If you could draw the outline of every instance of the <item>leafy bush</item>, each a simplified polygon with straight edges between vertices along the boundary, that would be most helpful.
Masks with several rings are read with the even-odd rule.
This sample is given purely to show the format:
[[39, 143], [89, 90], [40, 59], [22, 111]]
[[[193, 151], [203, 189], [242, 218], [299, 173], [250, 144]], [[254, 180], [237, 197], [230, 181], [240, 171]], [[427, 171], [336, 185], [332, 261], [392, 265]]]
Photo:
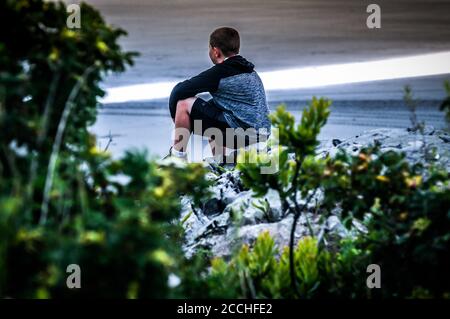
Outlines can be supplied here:
[[[285, 108], [279, 108], [271, 117], [273, 125], [278, 129], [280, 145], [271, 155], [243, 152], [243, 159], [254, 156], [257, 162], [238, 164], [244, 185], [262, 197], [271, 188], [279, 192], [285, 216], [291, 213], [294, 217], [289, 247], [277, 247], [267, 233], [261, 234], [252, 249], [246, 245], [229, 261], [214, 258], [209, 269], [209, 254], [200, 254], [189, 260], [184, 259], [180, 249], [182, 237], [178, 221], [181, 195], [190, 196], [195, 204], [207, 195], [208, 184], [201, 165], [180, 166], [174, 163], [162, 166], [148, 160], [146, 152], [131, 151], [117, 161], [96, 147], [96, 140], [87, 129], [96, 119], [97, 98], [105, 94], [98, 85], [108, 72], [123, 72], [132, 62], [134, 53], [124, 52], [116, 42], [125, 31], [106, 25], [98, 11], [82, 3], [82, 28], [77, 30], [66, 29], [66, 9], [63, 3], [38, 0], [5, 0], [0, 3], [0, 174], [0, 297], [7, 297], [206, 297], [312, 298], [317, 297], [449, 297], [450, 184], [448, 172], [434, 166], [409, 165], [402, 154], [392, 152], [382, 153], [376, 145], [363, 149], [356, 157], [342, 152], [333, 158], [318, 158], [315, 153], [320, 130], [328, 119], [330, 102], [324, 99], [313, 99], [298, 125]], [[356, 236], [329, 246], [310, 228], [311, 236], [294, 243], [295, 226], [302, 213], [308, 221], [308, 204], [320, 190], [325, 196], [317, 210], [326, 218], [338, 206], [345, 225], [356, 232]], [[382, 271], [382, 289], [370, 290], [365, 287], [366, 267], [372, 263], [380, 264]], [[66, 288], [66, 266], [77, 263], [82, 269], [82, 290]], [[267, 156], [279, 156], [277, 174], [261, 174], [261, 168], [267, 161]], [[168, 284], [169, 275], [181, 277], [181, 284], [174, 288]], [[441, 108], [446, 111], [447, 99]]]
[[[314, 160], [315, 150], [319, 143], [317, 136], [320, 132], [321, 127], [325, 125], [330, 112], [328, 107], [332, 104], [329, 100], [313, 98], [309, 107], [304, 109], [300, 124], [296, 125], [294, 117], [281, 105], [271, 117], [272, 123], [276, 130], [277, 138], [282, 146], [271, 155], [279, 157], [279, 163], [276, 174], [261, 174], [261, 164], [266, 161], [260, 158], [268, 155], [256, 155], [257, 161], [249, 161], [250, 153], [244, 152], [240, 159], [237, 167], [241, 172], [244, 185], [254, 190], [258, 196], [265, 195], [269, 188], [276, 190], [279, 194], [285, 214], [294, 214], [294, 219], [290, 237], [290, 250], [289, 267], [291, 279], [292, 289], [297, 292], [297, 282], [295, 278], [294, 251], [294, 236], [297, 223], [300, 216], [318, 188], [316, 173], [320, 173], [320, 166], [324, 164], [319, 160]], [[300, 206], [298, 200], [299, 193], [307, 198], [306, 203]], [[311, 236], [315, 235], [310, 226]], [[293, 159], [289, 158], [289, 153], [293, 154]]]
[[[0, 2], [0, 129], [0, 139], [0, 297], [54, 297], [165, 297], [171, 295], [168, 279], [169, 274], [177, 272], [179, 263], [183, 262], [180, 241], [180, 225], [174, 221], [180, 212], [180, 198], [182, 194], [192, 197], [194, 203], [207, 194], [208, 183], [204, 178], [204, 168], [200, 165], [179, 166], [175, 163], [160, 166], [149, 160], [146, 152], [136, 151], [128, 152], [119, 160], [112, 160], [109, 155], [97, 148], [95, 139], [87, 129], [96, 119], [97, 98], [104, 93], [98, 84], [108, 72], [122, 72], [132, 61], [133, 53], [123, 52], [116, 42], [125, 32], [105, 24], [99, 13], [88, 5], [82, 3], [82, 29], [72, 30], [66, 28], [66, 8], [63, 2], [23, 1], [8, 0]], [[66, 285], [66, 267], [72, 263], [81, 266], [81, 289], [68, 289]]]
[[370, 261], [380, 265], [383, 273], [383, 289], [379, 289], [379, 294], [385, 297], [418, 297], [422, 296], [437, 297], [449, 296], [450, 282], [447, 272], [450, 266], [448, 256], [450, 252], [450, 187], [449, 174], [446, 170], [432, 166], [426, 169], [421, 165], [409, 165], [403, 154], [390, 151], [383, 153], [376, 146], [363, 149], [356, 157], [341, 152], [333, 159], [328, 159], [322, 184], [325, 192], [325, 205], [332, 207], [339, 203], [342, 209], [342, 216], [349, 226], [354, 219], [364, 223], [368, 233], [359, 237], [358, 248], [371, 253]]
[[[10, 235], [6, 240], [6, 281], [3, 287], [4, 295], [18, 297], [112, 297], [116, 298], [135, 297], [159, 297], [168, 295], [167, 279], [170, 272], [176, 272], [176, 266], [182, 256], [178, 249], [181, 245], [177, 237], [177, 225], [169, 224], [180, 210], [179, 196], [189, 191], [192, 186], [201, 187], [200, 182], [204, 173], [202, 165], [194, 165], [188, 168], [180, 168], [172, 165], [161, 170], [153, 163], [149, 163], [145, 155], [140, 153], [127, 153], [121, 161], [103, 162], [102, 171], [105, 178], [104, 190], [100, 192], [101, 186], [97, 181], [92, 185], [78, 190], [80, 196], [85, 197], [83, 211], [62, 220], [59, 224], [42, 226], [38, 226], [21, 223], [15, 229], [11, 229], [14, 219], [8, 224]], [[82, 271], [82, 289], [66, 289], [66, 267], [70, 264], [78, 264]], [[97, 196], [89, 195], [94, 189], [98, 189]], [[174, 186], [171, 182], [180, 179], [180, 183]], [[179, 243], [171, 246], [170, 241]], [[199, 195], [203, 189], [197, 189]]]
[[[241, 172], [244, 184], [255, 191], [255, 195], [263, 195], [271, 188], [279, 192], [286, 214], [294, 214], [289, 247], [285, 247], [281, 255], [268, 234], [263, 234], [256, 242], [252, 251], [246, 246], [228, 263], [220, 258], [213, 261], [211, 274], [205, 278], [213, 296], [281, 298], [346, 297], [357, 298], [392, 297], [411, 298], [425, 297], [446, 298], [450, 296], [450, 283], [448, 274], [450, 246], [450, 189], [449, 172], [430, 163], [410, 165], [403, 154], [392, 151], [381, 152], [378, 145], [365, 147], [358, 155], [351, 155], [342, 150], [334, 157], [316, 157], [317, 136], [329, 113], [327, 101], [314, 99], [308, 108], [304, 111], [301, 123], [296, 126], [293, 117], [282, 108], [278, 109], [272, 117], [273, 125], [279, 129], [280, 147], [272, 156], [279, 156], [279, 169], [277, 174], [269, 175], [259, 174], [267, 155], [243, 154], [238, 168]], [[344, 225], [356, 235], [329, 246], [324, 245], [310, 226], [311, 238], [302, 239], [294, 248], [294, 234], [299, 215], [308, 213], [308, 203], [317, 191], [323, 192], [323, 199], [316, 209], [324, 219], [338, 208]], [[369, 264], [379, 264], [382, 272], [382, 289], [370, 289], [366, 288], [367, 268]], [[257, 162], [244, 162], [251, 156], [256, 156]], [[304, 200], [303, 206], [299, 204], [299, 193]]]
[[359, 268], [364, 256], [363, 252], [355, 247], [353, 241], [344, 241], [340, 251], [332, 252], [319, 248], [317, 239], [310, 237], [305, 237], [300, 240], [294, 252], [295, 277], [298, 283], [298, 294], [292, 289], [290, 273], [289, 248], [285, 246], [281, 253], [268, 232], [262, 232], [251, 249], [246, 245], [228, 262], [221, 258], [213, 259], [210, 273], [203, 280], [208, 289], [203, 292], [203, 297], [224, 298], [285, 298], [350, 297], [360, 296], [365, 293], [365, 278]]

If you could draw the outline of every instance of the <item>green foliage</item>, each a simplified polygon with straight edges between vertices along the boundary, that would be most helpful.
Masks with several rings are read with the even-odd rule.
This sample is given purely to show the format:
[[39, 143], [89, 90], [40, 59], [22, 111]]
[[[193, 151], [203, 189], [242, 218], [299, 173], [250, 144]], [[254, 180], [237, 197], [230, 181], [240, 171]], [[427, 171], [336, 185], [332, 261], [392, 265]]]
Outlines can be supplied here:
[[[100, 81], [108, 72], [122, 72], [128, 64], [132, 63], [133, 53], [123, 52], [117, 42], [125, 32], [105, 24], [98, 11], [85, 4], [80, 5], [83, 13], [82, 28], [74, 30], [67, 29], [66, 24], [67, 13], [65, 4], [58, 2], [44, 2], [40, 0], [24, 1], [6, 0], [0, 4], [0, 15], [1, 30], [10, 30], [0, 33], [0, 126], [2, 133], [0, 137], [0, 173], [2, 177], [1, 191], [7, 193], [13, 186], [16, 191], [25, 193], [27, 200], [32, 198], [38, 202], [45, 197], [44, 187], [48, 171], [57, 169], [57, 175], [63, 178], [58, 181], [58, 188], [69, 189], [78, 184], [78, 177], [75, 162], [85, 160], [95, 154], [89, 154], [94, 142], [87, 128], [94, 123], [96, 116], [97, 98], [105, 93], [100, 89]], [[26, 205], [24, 209], [29, 218], [34, 220], [41, 218], [40, 205]], [[63, 135], [63, 143], [54, 151], [58, 129]], [[49, 165], [51, 154], [57, 155], [57, 167], [53, 168]], [[69, 200], [76, 202], [77, 198], [72, 196]], [[50, 212], [55, 208], [50, 207]]]
[[[351, 242], [342, 242], [343, 251], [332, 253], [319, 248], [317, 240], [310, 237], [303, 238], [299, 241], [294, 253], [295, 275], [298, 282], [300, 295], [296, 295], [292, 289], [289, 272], [289, 248], [285, 247], [281, 254], [268, 232], [262, 232], [251, 250], [246, 244], [228, 263], [221, 258], [217, 258], [212, 261], [212, 268], [209, 276], [202, 281], [209, 288], [204, 292], [203, 297], [228, 298], [232, 297], [247, 298], [289, 298], [298, 297], [303, 298], [352, 296], [355, 280], [358, 280], [358, 272], [352, 272], [357, 264], [362, 253], [351, 245]], [[337, 285], [347, 290], [339, 290], [335, 289]], [[360, 289], [361, 293], [365, 293], [365, 289]]]
[[404, 89], [404, 101], [406, 105], [410, 112], [410, 114], [411, 130], [415, 132], [419, 131], [422, 135], [424, 133], [425, 123], [423, 122], [419, 122], [417, 116], [417, 107], [418, 103], [415, 99], [413, 95], [412, 90], [410, 86], [406, 86]]
[[[270, 115], [274, 129], [275, 138], [281, 146], [273, 150], [272, 154], [257, 154], [255, 150], [250, 150], [246, 152], [242, 152], [238, 161], [237, 169], [241, 171], [241, 177], [245, 186], [252, 189], [256, 194], [262, 196], [270, 189], [277, 190], [283, 200], [291, 196], [295, 196], [298, 186], [303, 193], [315, 188], [314, 175], [319, 168], [312, 159], [315, 154], [315, 150], [319, 143], [317, 138], [321, 128], [326, 122], [330, 112], [329, 108], [331, 101], [322, 98], [318, 99], [314, 97], [308, 108], [304, 109], [301, 122], [296, 125], [293, 115], [286, 111], [283, 105], [279, 106], [275, 112]], [[273, 162], [277, 163], [276, 169], [277, 173], [273, 174], [265, 174], [261, 169], [267, 162]], [[289, 153], [294, 153], [294, 159], [289, 158]]]
[[[176, 273], [183, 260], [180, 248], [181, 227], [172, 221], [180, 215], [180, 195], [190, 196], [195, 203], [207, 195], [208, 182], [204, 178], [204, 168], [200, 165], [179, 166], [172, 164], [161, 166], [149, 160], [145, 151], [128, 151], [120, 160], [114, 160], [106, 153], [97, 148], [95, 138], [87, 131], [96, 119], [97, 98], [104, 94], [99, 85], [108, 72], [122, 72], [132, 61], [133, 53], [123, 52], [117, 42], [125, 32], [105, 24], [99, 13], [89, 5], [82, 4], [82, 29], [72, 30], [66, 28], [66, 8], [63, 2], [25, 1], [7, 0], [0, 3], [0, 129], [2, 133], [0, 137], [0, 296], [18, 298], [110, 297], [114, 298], [163, 297], [172, 295], [168, 282], [168, 273]], [[81, 289], [68, 289], [66, 285], [66, 266], [77, 263], [81, 268]]]
[[[66, 130], [65, 141], [68, 145], [73, 144], [81, 153], [88, 137], [87, 128], [95, 121], [97, 102], [97, 97], [104, 94], [99, 85], [101, 79], [108, 72], [121, 72], [125, 70], [126, 65], [132, 63], [133, 53], [123, 52], [117, 43], [118, 38], [126, 33], [122, 30], [106, 25], [98, 12], [86, 4], [80, 4], [83, 13], [82, 28], [74, 30], [67, 29], [66, 24], [67, 14], [65, 4], [58, 2], [44, 2], [40, 0], [23, 1], [7, 0], [0, 3], [0, 13], [1, 29], [9, 31], [1, 33], [0, 44], [0, 80], [1, 84], [0, 97], [1, 104], [0, 123], [2, 130], [1, 141], [2, 145], [8, 145], [15, 140], [18, 147], [26, 147], [29, 153], [36, 152], [42, 162], [48, 157], [53, 144], [56, 130], [66, 103], [71, 102], [75, 105]], [[68, 101], [71, 93], [80, 80], [82, 85], [74, 100]], [[2, 158], [3, 170], [10, 169]]]
[[[256, 242], [253, 250], [246, 246], [227, 263], [222, 259], [213, 261], [213, 271], [206, 281], [216, 296], [280, 298], [315, 298], [319, 297], [382, 298], [447, 298], [450, 294], [450, 283], [448, 274], [450, 247], [450, 183], [449, 174], [446, 170], [429, 163], [410, 165], [403, 154], [392, 151], [382, 152], [378, 145], [368, 146], [355, 156], [340, 150], [335, 157], [320, 158], [315, 156], [315, 148], [318, 144], [317, 136], [328, 115], [328, 101], [314, 99], [309, 108], [305, 110], [300, 124], [296, 125], [293, 117], [282, 106], [272, 116], [272, 121], [278, 132], [281, 145], [274, 154], [280, 158], [277, 174], [267, 176], [259, 172], [265, 155], [256, 155], [257, 161], [249, 161], [253, 153], [246, 153], [238, 167], [245, 185], [255, 191], [256, 195], [263, 195], [271, 188], [279, 192], [285, 212], [294, 214], [290, 245], [280, 255], [268, 233], [263, 235]], [[327, 246], [315, 239], [316, 234], [311, 230], [312, 238], [304, 238], [294, 247], [295, 226], [300, 214], [307, 212], [307, 204], [316, 190], [321, 190], [324, 195], [316, 210], [324, 217], [328, 217], [336, 208], [340, 208], [340, 217], [346, 226], [355, 236]], [[382, 276], [382, 289], [366, 289], [367, 266], [374, 263], [381, 266]], [[416, 110], [411, 91], [407, 88], [405, 101]], [[219, 279], [233, 284], [224, 296], [224, 288], [218, 283]], [[301, 206], [298, 202], [298, 193], [307, 203]]]
[[[294, 235], [297, 222], [304, 209], [318, 188], [317, 177], [321, 175], [322, 162], [314, 160], [316, 148], [319, 144], [318, 137], [321, 127], [326, 123], [329, 113], [330, 101], [322, 98], [318, 99], [314, 97], [308, 108], [304, 109], [300, 123], [296, 126], [294, 117], [286, 111], [284, 106], [280, 106], [271, 118], [274, 129], [275, 138], [282, 146], [275, 150], [270, 156], [274, 157], [278, 160], [276, 173], [265, 173], [261, 168], [262, 158], [270, 155], [255, 155], [257, 159], [252, 161], [252, 151], [243, 153], [236, 168], [241, 171], [244, 184], [253, 190], [257, 196], [263, 195], [271, 188], [277, 191], [282, 202], [283, 216], [292, 213], [294, 217], [290, 238], [289, 273], [290, 273], [292, 289], [297, 296], [301, 294], [297, 286], [296, 273], [294, 259]], [[298, 192], [307, 198], [306, 203], [301, 207], [298, 203]], [[308, 221], [311, 236], [314, 236], [313, 229]], [[293, 158], [289, 160], [289, 153], [293, 154]]]
[[[149, 160], [146, 152], [130, 151], [117, 161], [97, 148], [95, 139], [87, 129], [96, 119], [97, 99], [104, 94], [99, 84], [108, 72], [123, 72], [135, 54], [122, 51], [117, 41], [126, 32], [106, 24], [98, 12], [87, 4], [82, 4], [82, 29], [70, 30], [66, 28], [66, 8], [64, 3], [38, 0], [5, 0], [0, 3], [0, 155], [0, 296], [41, 298], [94, 297], [130, 298], [149, 297], [301, 298], [334, 297], [450, 297], [449, 269], [450, 189], [448, 172], [432, 165], [409, 165], [402, 154], [380, 151], [377, 146], [365, 148], [356, 157], [342, 152], [333, 158], [317, 159], [318, 134], [329, 116], [329, 100], [315, 98], [303, 112], [301, 122], [297, 125], [293, 116], [282, 107], [270, 116], [280, 143], [270, 155], [244, 151], [238, 165], [244, 185], [262, 197], [271, 188], [279, 193], [284, 214], [294, 214], [290, 245], [280, 251], [268, 233], [261, 234], [252, 247], [245, 246], [228, 261], [216, 257], [208, 270], [210, 255], [200, 253], [189, 260], [184, 259], [180, 250], [182, 237], [180, 223], [173, 221], [179, 216], [181, 195], [189, 196], [195, 204], [208, 195], [208, 183], [201, 165], [159, 165]], [[340, 206], [345, 225], [357, 235], [327, 246], [314, 233], [295, 244], [295, 229], [299, 216], [308, 211], [307, 205], [318, 189], [325, 193], [317, 211], [326, 218], [333, 209]], [[366, 267], [372, 263], [380, 264], [382, 271], [382, 290], [369, 291], [365, 286]], [[66, 286], [66, 266], [77, 263], [82, 269], [82, 290], [69, 290]], [[180, 276], [181, 284], [176, 287], [168, 287], [169, 274]], [[276, 174], [263, 174], [261, 168], [276, 161]], [[270, 205], [262, 202], [254, 204], [269, 216]], [[440, 107], [448, 114], [448, 98]], [[365, 230], [356, 231], [355, 223]]]
[[[143, 153], [130, 152], [125, 155], [123, 159], [115, 161], [107, 160], [102, 162], [101, 176], [97, 175], [91, 184], [81, 184], [76, 192], [84, 198], [83, 211], [71, 213], [67, 212], [57, 223], [41, 226], [19, 222], [20, 213], [17, 209], [18, 205], [12, 202], [4, 202], [5, 208], [9, 207], [14, 217], [2, 224], [8, 227], [2, 247], [5, 256], [3, 274], [6, 280], [2, 286], [3, 296], [24, 297], [103, 297], [124, 298], [129, 296], [142, 297], [159, 297], [168, 295], [167, 278], [170, 271], [177, 272], [176, 266], [181, 256], [179, 249], [181, 243], [177, 237], [179, 230], [169, 222], [177, 217], [180, 207], [179, 195], [188, 193], [195, 183], [198, 197], [206, 193], [207, 182], [203, 178], [204, 173], [202, 165], [192, 165], [188, 167], [167, 166], [159, 170], [155, 163], [149, 162]], [[81, 266], [83, 289], [68, 290], [66, 286], [66, 266], [73, 263]], [[173, 243], [178, 241], [178, 245], [169, 244], [167, 235]], [[92, 176], [86, 175], [81, 180], [89, 180]], [[54, 194], [54, 200], [58, 201], [58, 195]], [[173, 184], [177, 180], [187, 181]], [[4, 213], [3, 218], [9, 215]]]
[[287, 148], [288, 151], [295, 153], [298, 158], [303, 158], [306, 156], [314, 153], [318, 143], [317, 137], [321, 128], [325, 125], [330, 112], [328, 107], [332, 104], [330, 101], [322, 98], [318, 99], [314, 97], [308, 108], [305, 108], [302, 114], [301, 122], [297, 126], [293, 115], [286, 111], [285, 107], [281, 106], [272, 114], [270, 116], [273, 125], [278, 131], [278, 135], [279, 143]]
[[[239, 154], [237, 168], [241, 173], [241, 180], [246, 188], [250, 188], [259, 196], [265, 195], [269, 189], [274, 189], [280, 192], [280, 195], [284, 197], [293, 175], [294, 162], [289, 161], [287, 149], [277, 148], [271, 154], [263, 153], [258, 154], [256, 150], [252, 149]], [[273, 174], [264, 174], [261, 168], [266, 166], [266, 163], [274, 160], [278, 162], [276, 166], [277, 173]]]
[[343, 215], [345, 219], [349, 214], [360, 219], [364, 219], [364, 214], [370, 211], [377, 197], [382, 205], [381, 210], [394, 207], [402, 211], [407, 203], [415, 181], [421, 181], [420, 167], [410, 167], [404, 158], [403, 154], [392, 151], [381, 154], [378, 147], [371, 147], [363, 149], [357, 156], [351, 156], [341, 150], [333, 159], [328, 159], [322, 184], [326, 193], [326, 202], [330, 207], [342, 201]]
[[379, 293], [386, 297], [411, 297], [418, 288], [433, 297], [445, 297], [450, 288], [447, 272], [450, 266], [448, 258], [450, 251], [450, 184], [448, 172], [436, 167], [425, 169], [420, 165], [410, 166], [402, 154], [391, 151], [383, 153], [376, 147], [370, 147], [362, 150], [358, 156], [350, 156], [342, 152], [333, 159], [329, 159], [322, 183], [325, 193], [325, 205], [332, 207], [339, 203], [342, 209], [342, 216], [347, 219], [348, 227], [354, 219], [364, 223], [368, 233], [359, 237], [358, 247], [371, 253], [371, 261], [380, 265], [383, 270], [383, 288]]

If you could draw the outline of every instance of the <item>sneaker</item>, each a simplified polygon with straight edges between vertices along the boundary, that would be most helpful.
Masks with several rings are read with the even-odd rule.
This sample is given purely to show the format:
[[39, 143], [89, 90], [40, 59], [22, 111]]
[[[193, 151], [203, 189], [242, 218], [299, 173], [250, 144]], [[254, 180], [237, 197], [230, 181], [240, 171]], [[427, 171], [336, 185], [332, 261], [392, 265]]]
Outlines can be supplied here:
[[209, 157], [207, 157], [202, 160], [211, 166], [218, 166], [228, 168], [232, 168], [236, 166], [237, 160], [237, 151], [233, 151], [228, 155], [220, 155]]
[[182, 161], [187, 162], [187, 153], [186, 153], [182, 156], [178, 156], [173, 154], [173, 147], [170, 147], [168, 154], [161, 159], [164, 160], [171, 158], [176, 158]]

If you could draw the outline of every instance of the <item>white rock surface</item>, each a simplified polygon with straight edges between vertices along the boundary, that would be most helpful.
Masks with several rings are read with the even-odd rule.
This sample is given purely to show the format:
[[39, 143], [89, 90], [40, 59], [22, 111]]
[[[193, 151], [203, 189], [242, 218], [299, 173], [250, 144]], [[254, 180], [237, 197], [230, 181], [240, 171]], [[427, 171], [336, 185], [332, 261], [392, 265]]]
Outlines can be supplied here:
[[[185, 241], [184, 248], [186, 256], [190, 256], [197, 250], [201, 248], [210, 250], [214, 256], [230, 256], [234, 249], [244, 244], [252, 245], [261, 232], [269, 231], [279, 248], [288, 246], [293, 218], [292, 214], [285, 216], [280, 199], [276, 191], [270, 189], [264, 198], [255, 198], [252, 191], [244, 190], [239, 177], [239, 172], [235, 170], [230, 170], [220, 175], [212, 173], [207, 177], [216, 182], [212, 188], [213, 197], [200, 209], [193, 213], [188, 200], [183, 199], [184, 210], [181, 217], [183, 219], [190, 213], [183, 225], [185, 230]], [[335, 155], [339, 149], [343, 149], [355, 155], [362, 147], [379, 142], [382, 151], [392, 150], [406, 153], [406, 158], [412, 163], [426, 161], [442, 165], [450, 172], [450, 135], [443, 131], [438, 131], [431, 127], [426, 127], [423, 134], [411, 132], [406, 129], [378, 129], [365, 132], [358, 136], [342, 141], [336, 140], [328, 141], [321, 146], [318, 151], [318, 156]], [[308, 218], [316, 236], [321, 237], [326, 232], [333, 238], [337, 239], [349, 236], [353, 236], [356, 231], [365, 231], [362, 225], [355, 225], [355, 232], [349, 232], [342, 224], [339, 218], [339, 208], [335, 209], [335, 214], [325, 220], [321, 220], [320, 216], [314, 215], [314, 200], [308, 208], [309, 214], [301, 216], [297, 225], [295, 236], [296, 241], [305, 236], [310, 235], [307, 219]], [[319, 201], [323, 193], [319, 191], [316, 196]]]

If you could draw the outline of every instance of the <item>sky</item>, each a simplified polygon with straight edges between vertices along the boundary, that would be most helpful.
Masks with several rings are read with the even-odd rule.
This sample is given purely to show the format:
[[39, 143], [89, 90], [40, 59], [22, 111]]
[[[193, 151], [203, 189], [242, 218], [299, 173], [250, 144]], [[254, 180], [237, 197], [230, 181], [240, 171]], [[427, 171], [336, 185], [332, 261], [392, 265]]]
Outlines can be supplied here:
[[108, 85], [113, 86], [186, 77], [211, 65], [207, 55], [208, 36], [214, 28], [224, 25], [233, 26], [240, 31], [242, 40], [241, 53], [253, 62], [259, 71], [272, 71], [295, 67], [313, 66], [338, 63], [360, 62], [388, 57], [396, 57], [410, 54], [438, 52], [450, 50], [450, 20], [445, 12], [450, 12], [450, 0], [435, 1], [399, 0], [377, 1], [381, 8], [382, 29], [370, 30], [366, 27], [367, 5], [374, 1], [356, 0], [219, 0], [126, 0], [87, 0], [99, 9], [109, 23], [123, 27], [129, 32], [129, 36], [121, 41], [126, 49], [141, 52], [135, 68], [124, 76], [111, 79]]

